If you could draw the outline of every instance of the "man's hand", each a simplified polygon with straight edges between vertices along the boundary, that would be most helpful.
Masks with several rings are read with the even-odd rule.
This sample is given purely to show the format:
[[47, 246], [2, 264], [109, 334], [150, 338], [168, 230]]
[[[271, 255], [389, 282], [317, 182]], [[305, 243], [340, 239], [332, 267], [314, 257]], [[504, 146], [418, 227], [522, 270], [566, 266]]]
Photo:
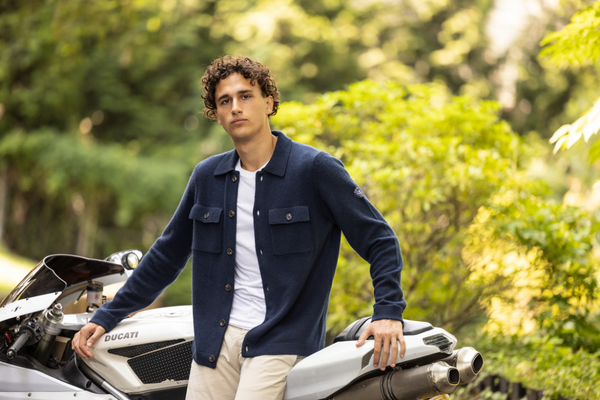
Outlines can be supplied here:
[[406, 346], [403, 334], [403, 325], [401, 321], [385, 319], [371, 322], [360, 336], [355, 346], [361, 347], [369, 336], [374, 336], [374, 360], [373, 364], [376, 368], [380, 361], [381, 354], [381, 361], [380, 370], [385, 370], [391, 347], [391, 368], [395, 367], [398, 354], [398, 342], [400, 342], [400, 357], [403, 358], [406, 350]]
[[72, 349], [78, 354], [82, 357], [86, 359], [90, 359], [94, 357], [90, 349], [96, 342], [100, 336], [107, 331], [101, 326], [91, 322], [86, 325], [77, 333], [75, 335], [72, 341]]

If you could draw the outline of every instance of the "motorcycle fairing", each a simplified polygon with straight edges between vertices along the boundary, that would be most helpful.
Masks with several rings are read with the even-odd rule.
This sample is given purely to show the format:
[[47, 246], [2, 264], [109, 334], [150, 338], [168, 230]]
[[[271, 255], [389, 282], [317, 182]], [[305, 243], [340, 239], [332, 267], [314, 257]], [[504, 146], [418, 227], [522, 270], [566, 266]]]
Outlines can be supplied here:
[[[109, 383], [128, 395], [146, 393], [162, 389], [171, 389], [186, 386], [192, 361], [191, 343], [194, 336], [192, 306], [175, 306], [143, 311], [130, 318], [123, 319], [114, 329], [100, 337], [94, 347], [95, 358], [83, 361]], [[161, 358], [162, 362], [157, 362], [156, 357]], [[155, 367], [160, 364], [160, 369]]]

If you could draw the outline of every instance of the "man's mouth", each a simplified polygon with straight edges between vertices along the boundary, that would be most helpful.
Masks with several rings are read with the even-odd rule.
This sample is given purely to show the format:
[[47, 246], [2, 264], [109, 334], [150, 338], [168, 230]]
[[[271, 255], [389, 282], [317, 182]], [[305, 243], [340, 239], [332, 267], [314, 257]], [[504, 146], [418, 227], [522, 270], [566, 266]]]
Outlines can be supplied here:
[[242, 123], [248, 120], [241, 118], [236, 118], [231, 121], [231, 124], [235, 125], [238, 124]]

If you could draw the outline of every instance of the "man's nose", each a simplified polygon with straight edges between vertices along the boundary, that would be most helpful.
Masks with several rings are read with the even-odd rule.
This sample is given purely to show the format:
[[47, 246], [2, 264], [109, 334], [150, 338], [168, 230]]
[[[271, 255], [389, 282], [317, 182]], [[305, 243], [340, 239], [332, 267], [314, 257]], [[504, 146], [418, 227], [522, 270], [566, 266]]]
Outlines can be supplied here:
[[241, 106], [240, 102], [236, 99], [233, 99], [232, 102], [232, 113], [235, 114], [242, 112]]

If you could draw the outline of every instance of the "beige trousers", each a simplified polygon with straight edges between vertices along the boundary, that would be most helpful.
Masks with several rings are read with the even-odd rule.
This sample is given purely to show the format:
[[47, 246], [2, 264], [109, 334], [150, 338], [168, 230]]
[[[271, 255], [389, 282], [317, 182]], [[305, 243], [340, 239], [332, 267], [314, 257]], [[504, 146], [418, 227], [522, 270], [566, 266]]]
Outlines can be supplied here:
[[227, 329], [215, 369], [201, 366], [192, 360], [192, 364], [186, 397], [187, 400], [281, 400], [284, 394], [287, 375], [291, 369], [302, 357], [291, 355], [262, 356], [247, 358], [241, 356], [242, 342], [248, 330], [235, 327], [230, 325]]

